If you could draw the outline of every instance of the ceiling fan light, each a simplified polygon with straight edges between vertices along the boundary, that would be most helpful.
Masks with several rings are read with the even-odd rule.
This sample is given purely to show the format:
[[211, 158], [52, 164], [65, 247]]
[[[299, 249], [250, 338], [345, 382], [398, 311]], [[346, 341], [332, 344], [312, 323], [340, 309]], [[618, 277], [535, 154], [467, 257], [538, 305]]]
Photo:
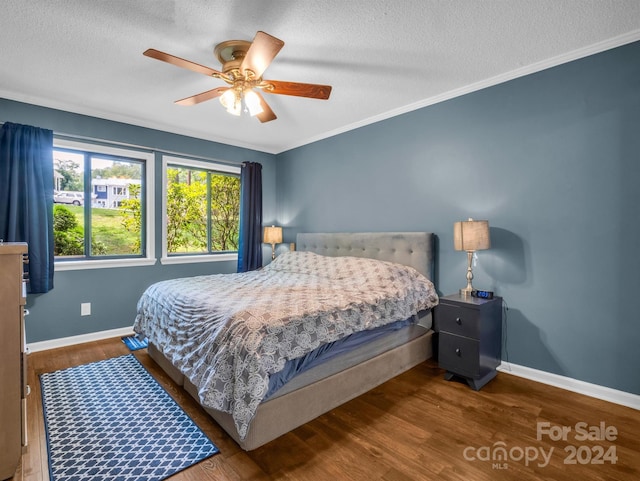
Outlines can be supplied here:
[[241, 108], [239, 103], [236, 104], [230, 108], [227, 108], [227, 112], [231, 114], [236, 116], [240, 116], [241, 114]]
[[263, 108], [262, 108], [259, 96], [252, 90], [249, 90], [245, 92], [244, 98], [245, 104], [248, 109], [251, 116], [257, 115], [263, 112]]
[[240, 116], [241, 114], [241, 102], [236, 94], [235, 90], [230, 88], [223, 93], [220, 99], [221, 104], [226, 108], [227, 112], [233, 115]]
[[223, 106], [228, 109], [229, 107], [233, 105], [235, 98], [235, 92], [231, 89], [227, 89], [220, 97], [220, 101]]

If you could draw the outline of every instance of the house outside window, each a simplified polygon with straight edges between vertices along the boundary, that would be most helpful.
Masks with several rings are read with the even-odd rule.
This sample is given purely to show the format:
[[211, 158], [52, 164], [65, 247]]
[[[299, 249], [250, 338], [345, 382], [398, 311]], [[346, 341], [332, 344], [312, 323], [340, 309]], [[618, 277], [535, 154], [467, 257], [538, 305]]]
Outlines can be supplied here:
[[54, 201], [54, 249], [56, 270], [65, 270], [102, 267], [114, 267], [134, 265], [147, 265], [155, 263], [153, 236], [153, 189], [148, 179], [153, 179], [154, 154], [148, 152], [125, 149], [107, 145], [86, 143], [55, 138], [54, 143], [53, 161], [55, 182]]
[[171, 156], [163, 156], [163, 252], [162, 263], [196, 262], [237, 259], [239, 226], [240, 186], [240, 167]]
[[112, 178], [98, 178], [92, 180], [92, 187], [93, 191], [96, 196], [96, 201], [101, 207], [110, 208], [117, 208], [121, 205], [122, 201], [126, 201], [135, 198], [131, 192], [140, 192], [141, 188], [141, 183], [140, 179], [126, 178]]

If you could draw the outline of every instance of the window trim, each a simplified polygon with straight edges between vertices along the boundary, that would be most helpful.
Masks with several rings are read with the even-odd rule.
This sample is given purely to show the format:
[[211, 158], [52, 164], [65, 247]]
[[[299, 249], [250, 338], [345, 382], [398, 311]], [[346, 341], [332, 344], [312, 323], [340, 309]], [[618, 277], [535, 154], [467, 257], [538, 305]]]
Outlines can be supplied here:
[[84, 258], [77, 260], [72, 259], [54, 260], [54, 271], [64, 271], [141, 266], [151, 266], [156, 264], [157, 260], [155, 254], [155, 187], [154, 183], [155, 167], [155, 154], [149, 151], [128, 149], [107, 144], [95, 143], [58, 138], [54, 136], [53, 149], [67, 149], [92, 152], [99, 154], [127, 157], [144, 160], [145, 169], [146, 211], [145, 223], [146, 227], [146, 257], [125, 258], [93, 259]]
[[237, 252], [232, 253], [228, 252], [216, 254], [197, 254], [169, 255], [167, 251], [167, 218], [166, 214], [167, 208], [167, 169], [169, 164], [178, 165], [182, 167], [188, 167], [210, 171], [240, 175], [241, 170], [239, 165], [234, 166], [221, 163], [198, 160], [185, 157], [180, 157], [173, 155], [162, 155], [162, 233], [162, 254], [160, 261], [162, 265], [230, 261], [237, 261], [238, 256]]

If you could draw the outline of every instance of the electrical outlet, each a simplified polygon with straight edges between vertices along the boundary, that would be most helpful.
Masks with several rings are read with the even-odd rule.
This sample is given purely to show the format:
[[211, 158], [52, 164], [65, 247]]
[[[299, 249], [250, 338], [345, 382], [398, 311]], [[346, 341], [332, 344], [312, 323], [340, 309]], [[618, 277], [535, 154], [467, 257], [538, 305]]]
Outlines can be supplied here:
[[91, 303], [81, 303], [81, 316], [87, 316], [91, 315]]

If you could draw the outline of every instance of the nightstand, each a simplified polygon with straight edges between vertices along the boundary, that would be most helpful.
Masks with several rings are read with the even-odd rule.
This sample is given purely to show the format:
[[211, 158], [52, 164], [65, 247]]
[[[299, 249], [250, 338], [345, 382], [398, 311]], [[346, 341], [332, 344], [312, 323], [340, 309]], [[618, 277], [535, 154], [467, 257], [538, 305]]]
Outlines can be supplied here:
[[438, 361], [441, 368], [446, 369], [445, 380], [451, 380], [455, 375], [463, 378], [474, 390], [478, 390], [496, 376], [496, 368], [501, 362], [502, 326], [502, 298], [483, 299], [452, 294], [441, 298], [434, 312], [435, 329], [438, 333]]

